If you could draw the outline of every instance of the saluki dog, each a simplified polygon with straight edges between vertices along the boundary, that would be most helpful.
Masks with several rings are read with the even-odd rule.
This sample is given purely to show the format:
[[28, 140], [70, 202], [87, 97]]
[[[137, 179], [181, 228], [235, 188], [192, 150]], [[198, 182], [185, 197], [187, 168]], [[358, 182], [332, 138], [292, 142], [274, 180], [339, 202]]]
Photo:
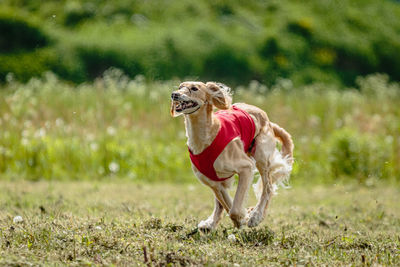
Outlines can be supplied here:
[[[187, 138], [187, 143], [193, 171], [200, 181], [211, 188], [215, 196], [215, 207], [213, 212], [209, 217], [198, 224], [198, 228], [204, 230], [210, 230], [215, 228], [221, 220], [224, 208], [237, 228], [245, 225], [252, 227], [258, 226], [265, 216], [267, 208], [276, 185], [285, 181], [289, 178], [293, 162], [293, 144], [290, 134], [276, 124], [269, 121], [267, 113], [255, 106], [243, 103], [232, 104], [230, 88], [223, 84], [212, 82], [183, 82], [171, 96], [171, 113], [173, 117], [183, 114], [184, 118]], [[258, 200], [255, 208], [245, 209], [244, 205], [253, 179], [255, 167], [259, 170], [261, 179], [253, 186]], [[239, 177], [237, 189], [233, 201], [227, 191], [234, 181], [233, 177], [236, 173]], [[276, 145], [277, 140], [283, 144], [280, 152]], [[220, 110], [214, 113], [214, 107]]]

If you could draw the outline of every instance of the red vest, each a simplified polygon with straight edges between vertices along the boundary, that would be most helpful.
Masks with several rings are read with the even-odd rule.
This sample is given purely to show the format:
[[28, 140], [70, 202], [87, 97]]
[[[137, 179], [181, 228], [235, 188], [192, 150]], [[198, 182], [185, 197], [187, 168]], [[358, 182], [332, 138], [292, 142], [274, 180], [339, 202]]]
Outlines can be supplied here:
[[235, 138], [239, 136], [244, 144], [244, 151], [247, 152], [252, 148], [255, 132], [255, 125], [253, 120], [247, 112], [233, 105], [232, 108], [228, 110], [221, 110], [216, 112], [215, 115], [219, 120], [221, 124], [221, 127], [216, 137], [211, 144], [204, 151], [199, 154], [195, 155], [189, 150], [191, 161], [202, 174], [214, 181], [223, 181], [231, 177], [219, 178], [217, 175], [213, 165], [215, 161], [220, 154], [229, 142], [230, 142]]

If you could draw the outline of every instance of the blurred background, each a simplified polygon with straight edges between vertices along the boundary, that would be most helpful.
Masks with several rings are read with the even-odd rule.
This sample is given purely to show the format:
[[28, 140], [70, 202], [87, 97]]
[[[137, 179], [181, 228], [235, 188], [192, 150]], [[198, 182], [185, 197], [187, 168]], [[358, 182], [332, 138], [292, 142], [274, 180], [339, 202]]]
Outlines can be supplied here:
[[270, 118], [289, 131], [295, 142], [295, 163], [292, 179], [293, 183], [335, 183], [339, 181], [352, 181], [371, 186], [381, 180], [395, 182], [400, 180], [400, 21], [400, 2], [388, 0], [312, 0], [248, 1], [108, 0], [72, 1], [2, 0], [0, 7], [0, 179], [59, 180], [127, 179], [137, 181], [196, 182], [190, 167], [182, 118], [172, 119], [169, 115], [169, 94], [184, 79], [222, 82], [232, 87], [235, 100], [254, 104], [266, 110]]
[[0, 11], [0, 80], [5, 81], [7, 73], [13, 72], [16, 78], [24, 82], [50, 69], [62, 79], [77, 83], [95, 79], [110, 67], [117, 67], [131, 77], [142, 74], [148, 79], [167, 80], [175, 77], [220, 80], [235, 84], [246, 84], [253, 79], [268, 85], [274, 84], [279, 77], [289, 78], [296, 85], [318, 82], [324, 82], [348, 86], [354, 85], [356, 76], [379, 72], [386, 73], [394, 80], [400, 80], [400, 37], [399, 4], [395, 1], [350, 0], [338, 1], [333, 0], [313, 1], [213, 1], [209, 0], [193, 1], [162, 0], [146, 1], [116, 0], [66, 1], [2, 0]]

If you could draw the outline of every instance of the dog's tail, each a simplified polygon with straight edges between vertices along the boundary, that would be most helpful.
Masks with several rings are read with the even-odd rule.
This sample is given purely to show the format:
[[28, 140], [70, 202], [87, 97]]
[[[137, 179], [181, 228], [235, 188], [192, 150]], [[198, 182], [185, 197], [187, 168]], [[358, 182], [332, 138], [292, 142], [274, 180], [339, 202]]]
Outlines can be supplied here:
[[290, 159], [290, 163], [293, 163], [293, 153], [294, 145], [291, 137], [290, 134], [278, 125], [272, 122], [270, 123], [274, 132], [275, 137], [282, 143], [282, 155], [284, 158], [288, 158], [289, 161]]
[[[280, 152], [277, 148], [272, 155], [269, 160], [269, 165], [270, 167], [268, 176], [272, 184], [273, 194], [275, 192], [279, 185], [287, 189], [287, 184], [289, 179], [292, 168], [293, 162], [293, 152], [294, 146], [293, 142], [289, 133], [275, 123], [271, 123], [271, 126], [274, 132], [275, 137], [282, 143], [282, 148]], [[253, 188], [257, 199], [260, 199], [262, 193], [263, 187], [263, 182], [260, 176], [257, 183], [253, 185]]]

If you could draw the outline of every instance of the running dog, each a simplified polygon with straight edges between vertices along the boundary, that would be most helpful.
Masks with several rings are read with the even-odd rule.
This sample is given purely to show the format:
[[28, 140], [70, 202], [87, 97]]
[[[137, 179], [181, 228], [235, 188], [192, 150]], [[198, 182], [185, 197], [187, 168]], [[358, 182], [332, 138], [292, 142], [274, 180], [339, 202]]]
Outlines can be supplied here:
[[[248, 227], [254, 227], [260, 224], [265, 216], [267, 207], [274, 192], [276, 185], [288, 180], [292, 167], [294, 146], [290, 134], [276, 124], [269, 121], [267, 114], [258, 107], [243, 103], [232, 104], [232, 99], [229, 87], [219, 83], [209, 82], [205, 84], [201, 82], [182, 82], [178, 89], [171, 94], [171, 115], [175, 117], [184, 114], [187, 141], [193, 172], [200, 181], [211, 188], [215, 196], [215, 207], [213, 212], [209, 217], [198, 224], [198, 228], [202, 230], [212, 230], [217, 226], [222, 217], [223, 209], [227, 211], [235, 226], [239, 228], [247, 224]], [[261, 176], [257, 184], [253, 185], [258, 201], [255, 207], [246, 210], [244, 206], [253, 177], [256, 166]], [[227, 191], [233, 183], [235, 173], [239, 176], [237, 189], [233, 201]], [[282, 144], [281, 152], [277, 149], [276, 143], [278, 139]], [[214, 113], [214, 107], [220, 110]]]

